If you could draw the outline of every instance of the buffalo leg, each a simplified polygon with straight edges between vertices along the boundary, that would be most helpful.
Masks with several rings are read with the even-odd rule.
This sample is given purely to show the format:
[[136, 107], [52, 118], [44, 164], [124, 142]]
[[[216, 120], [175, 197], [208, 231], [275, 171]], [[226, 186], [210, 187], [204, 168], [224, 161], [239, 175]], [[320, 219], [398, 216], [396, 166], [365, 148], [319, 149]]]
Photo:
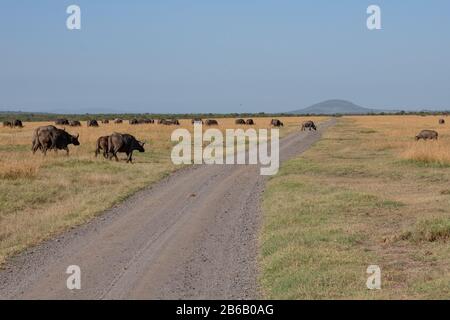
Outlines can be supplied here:
[[132, 164], [132, 152], [128, 152], [130, 153], [127, 153], [127, 162], [126, 160], [127, 163], [131, 162]]

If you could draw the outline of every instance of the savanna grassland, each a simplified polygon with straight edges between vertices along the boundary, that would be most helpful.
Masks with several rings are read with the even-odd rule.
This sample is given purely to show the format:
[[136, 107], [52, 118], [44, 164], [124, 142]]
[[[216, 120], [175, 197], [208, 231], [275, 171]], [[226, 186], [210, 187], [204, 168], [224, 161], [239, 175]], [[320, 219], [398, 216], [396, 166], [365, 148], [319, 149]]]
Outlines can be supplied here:
[[[0, 128], [0, 265], [9, 256], [78, 224], [84, 223], [96, 215], [113, 206], [135, 192], [159, 180], [177, 168], [172, 163], [170, 157], [172, 145], [176, 144], [170, 141], [171, 132], [178, 127], [153, 124], [130, 125], [126, 123], [120, 124], [100, 124], [100, 128], [88, 128], [84, 121], [81, 127], [66, 127], [67, 131], [73, 134], [79, 133], [80, 146], [69, 145], [70, 156], [66, 158], [65, 151], [54, 152], [50, 151], [45, 158], [39, 151], [33, 156], [31, 152], [31, 140], [34, 129], [39, 126], [50, 124], [50, 122], [24, 122], [24, 128]], [[134, 164], [126, 164], [122, 153], [120, 162], [106, 160], [100, 155], [96, 159], [94, 155], [96, 139], [100, 136], [110, 134], [114, 132], [130, 133], [140, 140], [146, 142], [145, 153], [134, 152]], [[299, 124], [306, 118], [292, 117], [281, 118], [285, 125], [281, 132], [281, 136], [295, 130], [299, 130]], [[233, 119], [219, 119], [219, 129], [248, 128], [250, 126], [236, 126]], [[270, 118], [254, 118], [256, 123], [252, 128], [269, 128]], [[191, 120], [181, 120], [181, 127], [192, 129]], [[319, 121], [324, 118], [312, 118]]]
[[[450, 299], [450, 119], [446, 118], [447, 124], [439, 125], [437, 116], [351, 116], [340, 118], [336, 125], [328, 130], [320, 141], [302, 155], [283, 164], [278, 175], [270, 179], [265, 193], [263, 205], [264, 219], [260, 241], [261, 284], [265, 298], [282, 299], [416, 299]], [[369, 265], [378, 265], [381, 269], [381, 290], [368, 290], [365, 284], [369, 275], [366, 271]], [[439, 141], [415, 141], [414, 137], [421, 129], [433, 129], [439, 132]]]

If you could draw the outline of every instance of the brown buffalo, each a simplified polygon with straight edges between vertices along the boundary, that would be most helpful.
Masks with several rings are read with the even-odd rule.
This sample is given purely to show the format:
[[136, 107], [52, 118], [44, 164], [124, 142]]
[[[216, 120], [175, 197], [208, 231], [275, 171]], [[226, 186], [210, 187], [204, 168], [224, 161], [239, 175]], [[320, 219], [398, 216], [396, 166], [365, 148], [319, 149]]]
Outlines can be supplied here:
[[113, 133], [108, 140], [108, 145], [109, 159], [112, 159], [113, 156], [118, 162], [117, 152], [122, 152], [127, 154], [127, 163], [130, 162], [132, 163], [132, 155], [134, 150], [141, 152], [145, 152], [144, 145], [146, 143], [138, 141], [134, 136], [129, 134]]
[[284, 126], [283, 122], [282, 122], [278, 119], [272, 119], [270, 124], [273, 126], [278, 127], [280, 127]]
[[313, 130], [317, 130], [316, 126], [313, 121], [306, 121], [304, 122], [303, 123], [301, 129], [303, 131], [307, 129], [305, 128], [308, 128], [310, 132], [313, 128]]
[[69, 122], [69, 126], [76, 127], [81, 126], [81, 122], [77, 120], [70, 120]]
[[96, 146], [95, 157], [97, 157], [99, 153], [103, 150], [103, 154], [104, 158], [108, 158], [109, 144], [109, 136], [102, 136], [97, 139]]
[[426, 140], [430, 139], [431, 140], [437, 140], [438, 138], [438, 132], [437, 132], [433, 130], [422, 130], [419, 134], [415, 136], [415, 138], [417, 141], [421, 139]]
[[33, 154], [39, 149], [46, 155], [47, 151], [52, 149], [56, 151], [59, 150], [66, 150], [68, 157], [69, 153], [68, 145], [72, 144], [76, 146], [80, 145], [78, 138], [79, 138], [79, 135], [75, 136], [71, 135], [64, 130], [63, 129], [59, 129], [51, 125], [47, 126], [38, 127], [34, 132], [32, 142], [32, 148]]
[[244, 119], [236, 119], [235, 122], [236, 125], [244, 125], [246, 123]]

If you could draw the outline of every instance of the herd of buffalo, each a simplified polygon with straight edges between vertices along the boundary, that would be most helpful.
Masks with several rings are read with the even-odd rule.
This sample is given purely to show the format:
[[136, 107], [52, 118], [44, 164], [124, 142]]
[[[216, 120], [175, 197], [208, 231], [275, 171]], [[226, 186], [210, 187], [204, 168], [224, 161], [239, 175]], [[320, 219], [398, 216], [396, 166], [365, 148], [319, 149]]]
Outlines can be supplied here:
[[[32, 143], [32, 149], [33, 155], [37, 150], [41, 150], [45, 156], [48, 150], [65, 150], [69, 156], [69, 150], [68, 145], [72, 144], [76, 146], [80, 145], [79, 135], [71, 135], [65, 129], [61, 129], [51, 125], [37, 127], [33, 132]], [[133, 151], [145, 152], [144, 145], [145, 143], [138, 140], [133, 136], [129, 134], [116, 132], [108, 136], [102, 136], [97, 139], [95, 153], [96, 158], [101, 152], [105, 158], [110, 159], [114, 158], [118, 161], [117, 153], [126, 153], [128, 162], [132, 163], [132, 157]], [[132, 125], [157, 123], [164, 125], [180, 125], [179, 120], [175, 119], [160, 119], [156, 121], [152, 119], [131, 119], [128, 124]], [[422, 130], [419, 134], [415, 136], [415, 140], [438, 140], [438, 133], [433, 130]], [[81, 126], [81, 122], [76, 120], [57, 119], [54, 125], [65, 125], [73, 127]], [[218, 121], [213, 119], [203, 120], [199, 118], [193, 118], [191, 124], [201, 123], [210, 126], [218, 125]], [[2, 126], [12, 128], [17, 127], [22, 128], [23, 124], [21, 120], [17, 120], [11, 121], [4, 121]], [[301, 130], [317, 130], [315, 123], [309, 120], [302, 123]], [[236, 119], [234, 124], [241, 125], [255, 125], [254, 119]], [[282, 127], [285, 125], [278, 119], [272, 119], [270, 125], [276, 127]], [[100, 123], [96, 120], [87, 120], [86, 125], [89, 127], [98, 127]], [[113, 119], [112, 123], [123, 123], [123, 119]], [[104, 119], [100, 122], [107, 125], [111, 120]], [[445, 119], [439, 119], [439, 124], [445, 124]]]
[[[65, 128], [61, 129], [53, 125], [48, 125], [36, 128], [33, 133], [32, 140], [32, 151], [34, 155], [38, 149], [46, 156], [48, 150], [65, 150], [69, 156], [69, 145], [80, 146], [79, 138], [79, 134], [73, 135], [67, 132]], [[130, 134], [115, 132], [108, 136], [102, 136], [97, 139], [95, 153], [96, 158], [101, 152], [106, 159], [110, 159], [114, 158], [118, 161], [117, 153], [126, 153], [128, 162], [132, 163], [132, 157], [133, 151], [145, 152], [144, 146], [145, 142], [140, 141]], [[54, 125], [77, 127], [81, 126], [81, 122], [77, 120], [57, 119]], [[192, 124], [199, 123], [209, 126], [218, 125], [218, 121], [213, 119], [208, 119], [204, 121], [199, 118], [192, 119]], [[156, 122], [152, 119], [133, 119], [129, 120], [129, 125], [146, 124], [151, 124]], [[159, 119], [156, 123], [164, 125], [180, 125], [179, 119]], [[4, 127], [23, 127], [22, 121], [18, 120], [8, 121], [3, 122]], [[251, 125], [255, 124], [254, 119], [236, 119], [235, 124]], [[316, 130], [316, 127], [312, 121], [308, 121], [302, 124], [302, 129], [307, 128]], [[100, 123], [96, 120], [87, 120], [86, 127], [98, 127]], [[270, 123], [272, 126], [279, 127], [284, 125], [279, 119], [272, 119]], [[123, 119], [113, 119], [112, 123], [123, 123]], [[107, 125], [111, 120], [105, 119], [100, 122]]]

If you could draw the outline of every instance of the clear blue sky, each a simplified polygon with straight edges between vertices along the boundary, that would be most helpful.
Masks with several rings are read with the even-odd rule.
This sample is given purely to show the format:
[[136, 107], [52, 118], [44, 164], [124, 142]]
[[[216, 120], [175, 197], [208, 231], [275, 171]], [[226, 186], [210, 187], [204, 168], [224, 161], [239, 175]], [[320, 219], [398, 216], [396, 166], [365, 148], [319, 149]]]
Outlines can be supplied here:
[[[450, 0], [373, 1], [359, 0], [321, 0], [309, 1], [291, 0], [229, 0], [225, 1], [203, 0], [152, 0], [146, 1], [88, 0], [28, 0], [2, 0], [0, 4], [0, 110], [87, 112], [226, 112], [287, 111], [305, 107], [322, 100], [338, 98], [347, 99], [364, 106], [383, 108], [450, 108]], [[82, 28], [79, 32], [66, 30], [66, 7], [71, 4], [80, 5], [82, 12]], [[382, 31], [369, 31], [366, 27], [366, 7], [377, 3], [382, 9]]]

